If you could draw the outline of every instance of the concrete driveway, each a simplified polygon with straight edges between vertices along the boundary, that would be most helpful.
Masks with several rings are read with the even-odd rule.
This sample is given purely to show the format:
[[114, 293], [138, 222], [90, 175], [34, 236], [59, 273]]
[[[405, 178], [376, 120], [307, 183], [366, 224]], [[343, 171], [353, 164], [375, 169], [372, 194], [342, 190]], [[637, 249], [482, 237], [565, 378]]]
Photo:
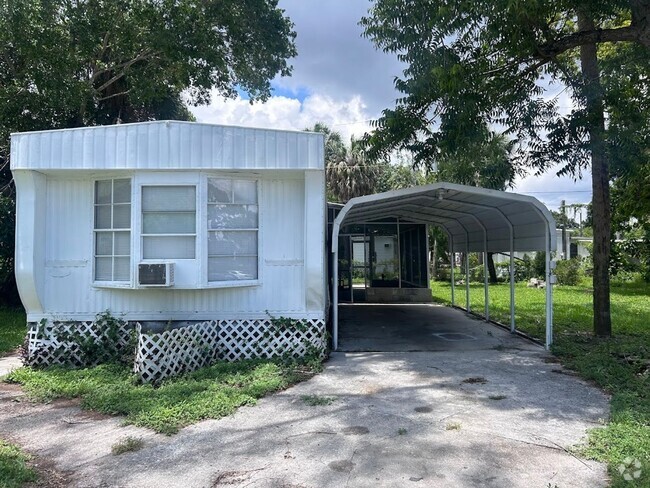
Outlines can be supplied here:
[[[20, 391], [5, 388], [0, 394], [0, 436], [11, 438], [67, 474], [72, 486], [85, 487], [331, 487], [491, 487], [554, 488], [607, 486], [605, 466], [575, 457], [566, 450], [583, 440], [587, 429], [598, 426], [609, 412], [606, 395], [562, 369], [540, 348], [506, 333], [510, 342], [472, 349], [447, 351], [334, 353], [323, 373], [288, 390], [261, 400], [257, 406], [242, 408], [232, 417], [196, 424], [169, 438], [142, 429], [121, 426], [119, 419], [90, 415], [69, 404], [37, 405], [19, 401]], [[109, 447], [126, 434], [144, 437], [146, 444], [143, 450], [113, 457]], [[305, 394], [334, 399], [329, 405], [309, 406], [304, 401]], [[477, 322], [476, 336], [487, 326], [489, 343], [500, 330]]]

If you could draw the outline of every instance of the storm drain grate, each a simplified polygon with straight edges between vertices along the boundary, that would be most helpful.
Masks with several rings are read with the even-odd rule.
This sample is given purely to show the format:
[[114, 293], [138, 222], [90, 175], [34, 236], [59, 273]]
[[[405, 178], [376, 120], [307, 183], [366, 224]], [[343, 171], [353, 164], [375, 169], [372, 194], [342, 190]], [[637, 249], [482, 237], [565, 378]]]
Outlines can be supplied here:
[[437, 336], [444, 340], [449, 341], [459, 341], [476, 340], [476, 337], [467, 334], [461, 333], [434, 333], [433, 335]]

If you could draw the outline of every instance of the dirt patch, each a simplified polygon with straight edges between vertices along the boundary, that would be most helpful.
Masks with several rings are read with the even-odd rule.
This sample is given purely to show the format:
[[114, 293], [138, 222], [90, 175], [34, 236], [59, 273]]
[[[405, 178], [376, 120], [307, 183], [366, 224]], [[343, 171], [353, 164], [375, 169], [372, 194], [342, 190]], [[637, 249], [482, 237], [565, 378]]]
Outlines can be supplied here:
[[23, 488], [63, 488], [69, 486], [70, 482], [71, 482], [72, 472], [58, 470], [53, 461], [47, 458], [40, 458], [30, 453], [32, 460], [27, 464], [37, 472], [37, 481], [25, 484]]
[[414, 411], [418, 413], [429, 413], [433, 411], [432, 407], [426, 406], [415, 407]]
[[267, 466], [258, 469], [243, 471], [223, 471], [219, 473], [214, 480], [212, 487], [213, 488], [224, 486], [230, 486], [239, 485], [244, 482], [249, 481], [252, 473], [257, 471], [261, 471], [267, 468]]
[[347, 427], [343, 429], [342, 433], [345, 435], [364, 435], [369, 433], [369, 429], [367, 427], [363, 426], [350, 426], [352, 427]]
[[486, 378], [482, 377], [470, 377], [463, 380], [462, 379], [462, 383], [469, 384], [484, 384], [488, 382]]
[[334, 471], [345, 473], [350, 473], [353, 469], [356, 464], [350, 461], [346, 460], [340, 460], [338, 461], [333, 461], [328, 464], [328, 467]]
[[362, 392], [365, 395], [372, 395], [377, 394], [382, 392], [386, 389], [385, 388], [380, 386], [380, 385], [375, 384], [371, 384], [363, 387]]

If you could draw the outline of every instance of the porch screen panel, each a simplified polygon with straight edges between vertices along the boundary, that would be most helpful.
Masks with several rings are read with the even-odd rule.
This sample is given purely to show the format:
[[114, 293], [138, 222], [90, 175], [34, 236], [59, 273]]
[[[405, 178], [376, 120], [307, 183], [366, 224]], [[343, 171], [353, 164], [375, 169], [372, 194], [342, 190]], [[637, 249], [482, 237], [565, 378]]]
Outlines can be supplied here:
[[130, 282], [131, 256], [131, 179], [112, 179], [95, 181], [94, 214], [94, 280], [100, 282]]
[[258, 279], [258, 229], [259, 225], [257, 181], [220, 178], [209, 178], [208, 183], [208, 207], [207, 212], [208, 248], [208, 282], [252, 280]]

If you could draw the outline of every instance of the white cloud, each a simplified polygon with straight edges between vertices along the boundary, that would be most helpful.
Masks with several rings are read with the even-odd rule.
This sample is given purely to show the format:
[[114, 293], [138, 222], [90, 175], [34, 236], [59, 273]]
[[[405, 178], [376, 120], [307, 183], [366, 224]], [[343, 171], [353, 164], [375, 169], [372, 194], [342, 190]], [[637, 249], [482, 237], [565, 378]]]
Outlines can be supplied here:
[[584, 171], [581, 179], [576, 181], [571, 177], [567, 176], [557, 177], [556, 170], [552, 169], [549, 171], [539, 176], [530, 175], [524, 178], [517, 179], [515, 187], [513, 191], [533, 196], [544, 203], [548, 207], [554, 209], [558, 209], [563, 199], [567, 205], [577, 203], [587, 203], [591, 201], [591, 174], [589, 170]]
[[337, 100], [329, 96], [318, 94], [313, 94], [306, 97], [302, 103], [296, 99], [280, 96], [271, 97], [266, 103], [251, 103], [240, 98], [234, 99], [225, 99], [221, 97], [214, 97], [211, 104], [207, 106], [193, 107], [191, 110], [199, 122], [267, 128], [302, 130], [313, 125], [318, 122], [324, 123], [332, 129], [341, 133], [346, 141], [353, 135], [359, 137], [369, 129], [368, 121], [370, 117], [366, 111], [366, 107], [360, 95], [351, 96], [347, 99]]

